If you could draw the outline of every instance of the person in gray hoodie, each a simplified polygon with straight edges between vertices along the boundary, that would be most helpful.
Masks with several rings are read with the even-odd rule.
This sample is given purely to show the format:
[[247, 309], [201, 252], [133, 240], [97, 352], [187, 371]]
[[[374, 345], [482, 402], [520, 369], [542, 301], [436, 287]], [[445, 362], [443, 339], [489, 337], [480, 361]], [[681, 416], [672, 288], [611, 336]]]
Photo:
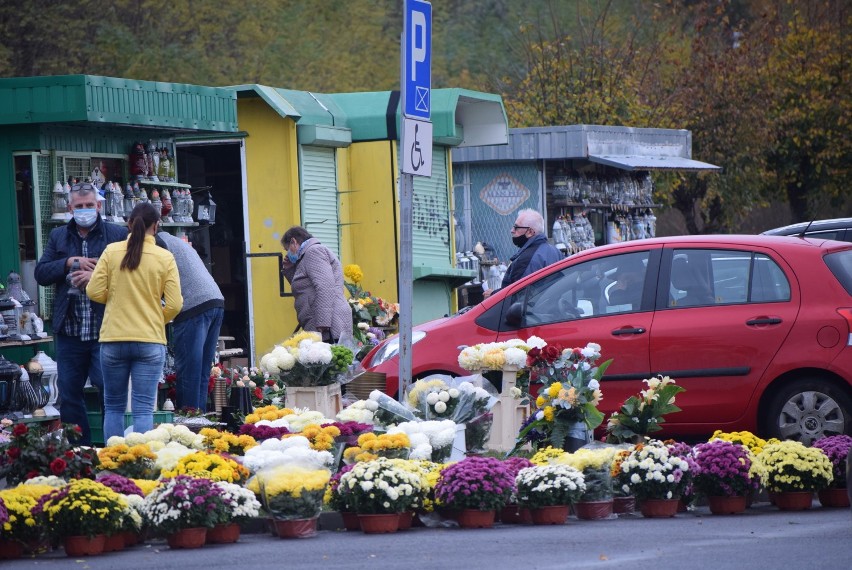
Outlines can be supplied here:
[[203, 412], [207, 411], [208, 391], [209, 380], [224, 314], [224, 298], [218, 286], [198, 254], [189, 243], [166, 232], [158, 232], [157, 243], [173, 254], [177, 265], [184, 302], [182, 310], [173, 321], [173, 339], [177, 380], [176, 391], [176, 409], [193, 408]]

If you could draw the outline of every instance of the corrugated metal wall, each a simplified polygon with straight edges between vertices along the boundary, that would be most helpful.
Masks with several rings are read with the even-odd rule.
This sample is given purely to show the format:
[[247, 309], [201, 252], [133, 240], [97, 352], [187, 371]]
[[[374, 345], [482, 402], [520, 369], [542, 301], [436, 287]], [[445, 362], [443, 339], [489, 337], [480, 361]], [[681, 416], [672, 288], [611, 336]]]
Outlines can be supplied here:
[[447, 171], [447, 147], [434, 145], [432, 155], [432, 178], [413, 176], [413, 266], [451, 267], [450, 235], [449, 228], [450, 219]]
[[335, 149], [304, 145], [300, 147], [301, 153], [301, 202], [303, 227], [339, 257], [340, 253], [339, 207], [335, 156]]

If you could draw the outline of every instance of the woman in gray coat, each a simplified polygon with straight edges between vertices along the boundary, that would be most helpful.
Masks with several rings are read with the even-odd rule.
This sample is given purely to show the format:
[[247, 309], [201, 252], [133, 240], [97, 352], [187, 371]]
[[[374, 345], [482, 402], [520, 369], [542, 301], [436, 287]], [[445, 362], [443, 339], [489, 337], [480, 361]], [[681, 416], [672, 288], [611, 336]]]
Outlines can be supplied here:
[[334, 253], [321, 243], [302, 227], [294, 226], [287, 230], [280, 242], [287, 251], [283, 264], [283, 272], [289, 282], [295, 299], [295, 308], [300, 327], [304, 330], [320, 332], [324, 342], [336, 342], [344, 333], [351, 335], [353, 325], [352, 312], [344, 294], [344, 282], [341, 264]]

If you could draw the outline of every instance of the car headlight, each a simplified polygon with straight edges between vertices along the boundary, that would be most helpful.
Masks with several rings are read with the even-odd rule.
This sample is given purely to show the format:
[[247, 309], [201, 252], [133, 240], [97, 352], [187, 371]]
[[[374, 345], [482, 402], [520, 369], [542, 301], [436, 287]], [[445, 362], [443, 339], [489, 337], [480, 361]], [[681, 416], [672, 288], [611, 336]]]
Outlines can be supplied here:
[[[371, 367], [377, 366], [394, 357], [399, 353], [399, 335], [396, 336], [388, 340], [374, 355], [370, 364]], [[412, 346], [426, 336], [426, 333], [421, 331], [414, 331], [412, 334]]]

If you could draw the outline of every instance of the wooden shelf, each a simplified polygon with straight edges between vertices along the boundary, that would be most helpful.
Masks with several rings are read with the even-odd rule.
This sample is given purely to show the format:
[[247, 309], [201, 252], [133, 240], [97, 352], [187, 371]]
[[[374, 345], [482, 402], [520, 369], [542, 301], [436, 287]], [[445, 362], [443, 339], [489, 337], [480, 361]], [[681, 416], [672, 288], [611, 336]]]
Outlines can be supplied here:
[[148, 186], [167, 187], [185, 189], [190, 189], [193, 187], [190, 185], [181, 183], [173, 182], [161, 182], [155, 181], [148, 179], [139, 179], [135, 181], [141, 186]]
[[35, 338], [27, 341], [17, 340], [0, 340], [0, 348], [9, 347], [19, 347], [28, 346], [51, 342], [53, 341], [53, 336], [48, 336], [44, 338]]

